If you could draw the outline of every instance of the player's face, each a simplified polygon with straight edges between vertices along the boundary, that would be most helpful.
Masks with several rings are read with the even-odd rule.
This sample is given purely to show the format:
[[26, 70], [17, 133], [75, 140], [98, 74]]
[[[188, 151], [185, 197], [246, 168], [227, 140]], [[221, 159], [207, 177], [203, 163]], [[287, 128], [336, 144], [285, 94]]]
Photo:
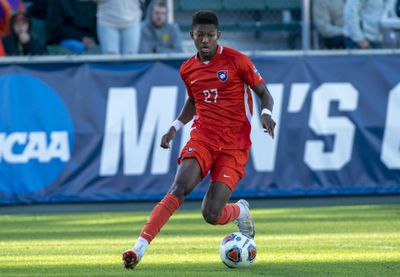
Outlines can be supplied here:
[[221, 34], [218, 30], [215, 25], [211, 24], [200, 24], [193, 26], [191, 36], [198, 51], [200, 56], [201, 60], [211, 60], [215, 56], [217, 48], [218, 40]]

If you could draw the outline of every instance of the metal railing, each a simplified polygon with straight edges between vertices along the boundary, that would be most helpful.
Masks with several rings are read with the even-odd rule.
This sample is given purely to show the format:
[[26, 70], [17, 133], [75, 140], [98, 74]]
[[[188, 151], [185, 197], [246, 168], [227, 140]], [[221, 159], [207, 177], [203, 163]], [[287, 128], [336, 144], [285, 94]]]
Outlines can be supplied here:
[[[29, 56], [7, 57], [0, 58], [0, 65], [19, 64], [51, 63], [115, 63], [134, 62], [153, 61], [174, 60], [187, 59], [195, 53], [167, 53], [165, 54], [146, 54], [124, 55], [66, 55], [44, 56]], [[400, 55], [400, 49], [372, 49], [368, 50], [300, 50], [292, 51], [294, 50], [274, 51], [245, 51], [244, 54], [251, 56], [328, 56], [337, 55], [341, 56], [360, 55]]]

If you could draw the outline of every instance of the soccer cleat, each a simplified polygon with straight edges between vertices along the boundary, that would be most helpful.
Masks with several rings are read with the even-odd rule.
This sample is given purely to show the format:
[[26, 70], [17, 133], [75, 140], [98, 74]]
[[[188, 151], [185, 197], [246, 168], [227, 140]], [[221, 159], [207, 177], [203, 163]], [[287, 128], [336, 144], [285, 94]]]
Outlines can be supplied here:
[[238, 227], [240, 232], [245, 235], [249, 236], [254, 239], [255, 235], [255, 232], [254, 221], [251, 215], [250, 214], [249, 204], [246, 200], [242, 199], [241, 199], [235, 203], [240, 207], [240, 208], [243, 213], [237, 218], [235, 223]]
[[128, 249], [123, 253], [122, 258], [124, 265], [125, 268], [127, 269], [131, 269], [133, 270], [140, 260], [138, 255], [134, 250], [130, 249]]

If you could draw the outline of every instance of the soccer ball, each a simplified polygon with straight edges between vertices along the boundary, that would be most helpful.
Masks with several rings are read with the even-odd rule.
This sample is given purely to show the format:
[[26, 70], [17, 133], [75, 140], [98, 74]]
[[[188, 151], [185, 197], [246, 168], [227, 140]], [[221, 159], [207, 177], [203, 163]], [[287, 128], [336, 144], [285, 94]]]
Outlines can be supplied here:
[[256, 245], [251, 237], [241, 234], [243, 233], [236, 232], [226, 236], [223, 240], [220, 247], [220, 257], [223, 263], [227, 266], [231, 268], [245, 268], [250, 266], [254, 261], [256, 257]]

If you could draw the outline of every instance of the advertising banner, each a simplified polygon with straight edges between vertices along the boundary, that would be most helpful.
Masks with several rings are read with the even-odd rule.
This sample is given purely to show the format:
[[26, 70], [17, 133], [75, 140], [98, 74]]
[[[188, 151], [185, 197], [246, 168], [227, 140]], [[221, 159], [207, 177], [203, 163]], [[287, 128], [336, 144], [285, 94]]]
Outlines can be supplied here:
[[[162, 198], [172, 183], [176, 172], [178, 154], [190, 136], [190, 123], [179, 132], [170, 151], [159, 147], [161, 138], [179, 113], [187, 96], [185, 87], [180, 78], [179, 69], [183, 60], [113, 63], [61, 63], [0, 65], [0, 204], [105, 201], [154, 200]], [[277, 123], [274, 141], [261, 128], [259, 101], [255, 96], [251, 135], [253, 144], [245, 176], [238, 185], [233, 197], [257, 197], [335, 195], [400, 194], [400, 55], [373, 55], [339, 56], [251, 56], [256, 67], [264, 78], [275, 101], [273, 117]], [[209, 186], [208, 177], [191, 194], [192, 199], [201, 199]]]

